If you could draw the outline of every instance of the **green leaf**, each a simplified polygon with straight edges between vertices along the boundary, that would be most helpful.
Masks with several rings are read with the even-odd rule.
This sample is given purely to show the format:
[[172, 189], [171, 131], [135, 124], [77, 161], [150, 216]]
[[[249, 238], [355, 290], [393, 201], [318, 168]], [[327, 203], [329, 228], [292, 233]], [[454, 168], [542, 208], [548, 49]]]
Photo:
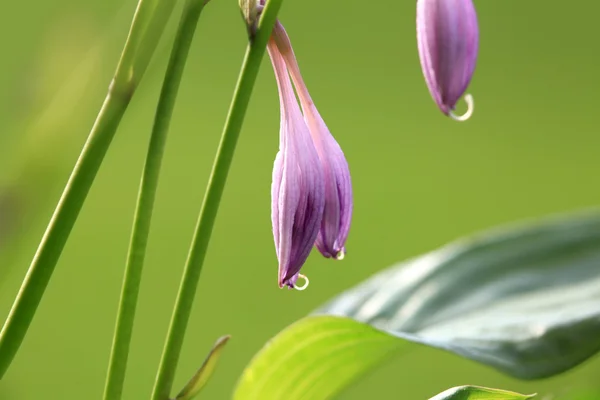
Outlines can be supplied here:
[[244, 371], [234, 395], [234, 400], [282, 399], [290, 400], [303, 399], [315, 400], [328, 398], [344, 386], [352, 382], [357, 375], [379, 364], [403, 346], [403, 342], [370, 326], [345, 318], [321, 316], [305, 318], [288, 327], [263, 347]]
[[228, 335], [218, 339], [209, 353], [203, 364], [177, 396], [174, 400], [190, 400], [197, 396], [204, 387], [216, 369], [217, 363], [225, 346], [231, 337]]
[[488, 365], [521, 379], [536, 379], [552, 376], [574, 367], [600, 350], [600, 214], [588, 212], [568, 217], [552, 218], [527, 226], [505, 228], [460, 241], [382, 272], [332, 300], [316, 312], [354, 318], [401, 338], [447, 350]]
[[384, 271], [337, 297], [308, 317], [290, 326], [278, 335], [258, 353], [244, 372], [235, 393], [235, 400], [278, 398], [284, 393], [287, 400], [306, 398], [317, 400], [329, 398], [389, 357], [409, 348], [409, 341], [439, 348], [493, 367], [518, 378], [533, 379], [552, 376], [576, 366], [600, 350], [600, 213], [586, 213], [566, 218], [554, 218], [530, 225], [502, 229], [457, 242]]
[[531, 395], [523, 395], [518, 393], [496, 389], [474, 386], [461, 386], [459, 387], [451, 388], [431, 398], [430, 400], [526, 400], [535, 397], [535, 394]]

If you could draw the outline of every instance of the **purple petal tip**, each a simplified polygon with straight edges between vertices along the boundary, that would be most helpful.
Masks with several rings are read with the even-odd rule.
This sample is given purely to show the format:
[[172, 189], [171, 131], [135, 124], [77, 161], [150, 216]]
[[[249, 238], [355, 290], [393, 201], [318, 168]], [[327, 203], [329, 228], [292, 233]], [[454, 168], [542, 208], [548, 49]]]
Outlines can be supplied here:
[[434, 100], [442, 112], [456, 120], [463, 121], [469, 118], [473, 112], [473, 97], [468, 94], [465, 98], [468, 108], [467, 112], [463, 115], [457, 116], [454, 112], [457, 102], [464, 94], [472, 78], [477, 61], [479, 41], [479, 31], [476, 11], [472, 0], [417, 0], [417, 36], [419, 56], [424, 76], [429, 90]]

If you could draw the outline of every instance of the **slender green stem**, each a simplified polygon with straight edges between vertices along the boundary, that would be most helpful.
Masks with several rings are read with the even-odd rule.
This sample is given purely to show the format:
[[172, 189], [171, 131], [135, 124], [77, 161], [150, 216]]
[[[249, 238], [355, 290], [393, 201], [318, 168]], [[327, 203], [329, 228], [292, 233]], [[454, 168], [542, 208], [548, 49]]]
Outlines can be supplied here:
[[167, 400], [171, 390], [196, 290], [219, 205], [245, 114], [264, 53], [278, 13], [283, 0], [268, 0], [264, 9], [256, 35], [252, 37], [247, 49], [245, 57], [224, 128], [193, 238], [183, 274], [153, 391], [152, 400]]
[[165, 27], [174, 4], [174, 0], [140, 0], [131, 27], [118, 67], [105, 100], [53, 214], [8, 316], [0, 333], [0, 379], [6, 373], [25, 336], [64, 247], [123, 115], [158, 43], [158, 39]]
[[154, 123], [141, 180], [122, 289], [104, 394], [104, 400], [119, 400], [121, 397], [126, 370], [140, 284], [155, 198], [164, 151], [170, 123], [185, 65], [199, 17], [206, 0], [188, 0], [185, 5], [172, 50], [156, 112]]

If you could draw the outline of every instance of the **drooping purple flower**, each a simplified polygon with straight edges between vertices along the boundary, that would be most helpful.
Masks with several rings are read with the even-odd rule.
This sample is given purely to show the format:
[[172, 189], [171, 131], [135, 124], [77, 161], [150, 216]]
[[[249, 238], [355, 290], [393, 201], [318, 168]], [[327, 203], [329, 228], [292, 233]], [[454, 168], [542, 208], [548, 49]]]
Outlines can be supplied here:
[[325, 203], [324, 177], [318, 154], [296, 99], [284, 60], [277, 47], [276, 43], [271, 39], [268, 45], [268, 50], [274, 69], [279, 91], [281, 115], [280, 144], [274, 165], [272, 187], [272, 216], [273, 232], [277, 256], [279, 261], [279, 273], [278, 282], [280, 287], [286, 286], [299, 289], [306, 288], [295, 286], [300, 270], [307, 258], [317, 238], [321, 224]]
[[345, 252], [345, 243], [347, 239], [350, 227], [353, 208], [352, 193], [352, 187], [349, 169], [344, 153], [330, 131], [316, 108], [302, 77], [296, 58], [287, 34], [283, 26], [278, 21], [273, 32], [273, 36], [284, 59], [295, 86], [302, 108], [305, 120], [317, 150], [324, 174], [325, 186], [325, 204], [324, 213], [318, 237], [315, 244], [318, 249], [325, 257], [343, 259]]
[[474, 72], [477, 60], [479, 41], [479, 32], [476, 11], [472, 0], [417, 0], [417, 36], [419, 56], [424, 76], [429, 90], [434, 100], [442, 112], [457, 120], [466, 120], [471, 116], [473, 109], [473, 100], [471, 95], [464, 96], [469, 108], [463, 116], [456, 116], [453, 112], [458, 101], [464, 94], [470, 82]]

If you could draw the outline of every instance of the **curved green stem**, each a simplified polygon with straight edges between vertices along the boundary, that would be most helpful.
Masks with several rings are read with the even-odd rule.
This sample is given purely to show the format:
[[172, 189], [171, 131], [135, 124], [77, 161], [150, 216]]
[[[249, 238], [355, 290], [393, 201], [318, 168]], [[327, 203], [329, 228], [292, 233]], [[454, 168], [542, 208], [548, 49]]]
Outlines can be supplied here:
[[0, 379], [6, 373], [25, 336], [64, 247], [123, 115], [137, 86], [143, 75], [165, 27], [174, 4], [174, 0], [140, 0], [132, 24], [118, 67], [105, 100], [53, 214], [0, 334]]
[[104, 400], [120, 400], [126, 371], [139, 290], [155, 198], [165, 146], [175, 102], [194, 34], [205, 0], [188, 0], [184, 7], [183, 13], [175, 39], [157, 107], [154, 123], [141, 180], [123, 283], [104, 393]]
[[226, 180], [251, 94], [270, 35], [283, 0], [268, 0], [264, 9], [256, 35], [252, 36], [247, 50], [216, 156], [183, 274], [160, 363], [151, 400], [167, 400], [172, 387], [176, 368], [179, 359], [190, 314], [204, 260]]

